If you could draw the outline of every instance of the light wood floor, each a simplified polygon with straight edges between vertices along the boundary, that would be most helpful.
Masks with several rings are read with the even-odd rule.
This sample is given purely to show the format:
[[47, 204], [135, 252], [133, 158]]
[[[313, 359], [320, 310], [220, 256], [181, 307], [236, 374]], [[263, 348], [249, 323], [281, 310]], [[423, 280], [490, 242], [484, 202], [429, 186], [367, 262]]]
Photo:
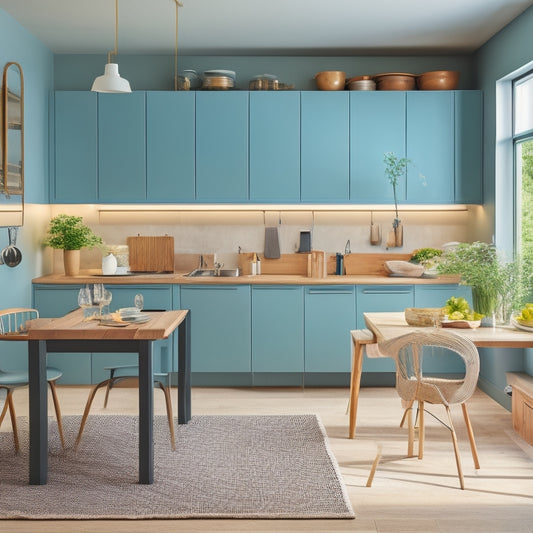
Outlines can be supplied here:
[[[325, 425], [332, 449], [339, 463], [357, 518], [353, 520], [272, 520], [207, 520], [101, 521], [0, 521], [0, 531], [13, 532], [148, 531], [152, 532], [275, 531], [350, 531], [367, 532], [512, 533], [533, 532], [533, 451], [513, 433], [510, 413], [479, 391], [470, 401], [470, 413], [478, 447], [481, 469], [474, 470], [460, 409], [454, 411], [459, 440], [466, 487], [465, 491], [460, 491], [449, 432], [431, 417], [426, 415], [427, 433], [424, 459], [406, 458], [406, 430], [398, 428], [402, 410], [394, 388], [361, 389], [358, 427], [355, 440], [349, 440], [346, 412], [348, 389], [268, 389], [194, 388], [193, 393], [193, 414], [281, 414], [317, 413]], [[97, 396], [92, 413], [135, 413], [137, 409], [137, 390], [122, 388], [113, 391], [106, 411], [100, 408], [103, 396]], [[60, 387], [59, 392], [63, 414], [81, 414], [88, 392], [88, 387]], [[365, 486], [379, 444], [383, 444], [383, 455], [371, 488]], [[21, 389], [15, 394], [18, 415], [27, 415], [27, 390]], [[165, 414], [162, 395], [155, 390], [156, 413]], [[10, 427], [5, 422], [2, 431]]]

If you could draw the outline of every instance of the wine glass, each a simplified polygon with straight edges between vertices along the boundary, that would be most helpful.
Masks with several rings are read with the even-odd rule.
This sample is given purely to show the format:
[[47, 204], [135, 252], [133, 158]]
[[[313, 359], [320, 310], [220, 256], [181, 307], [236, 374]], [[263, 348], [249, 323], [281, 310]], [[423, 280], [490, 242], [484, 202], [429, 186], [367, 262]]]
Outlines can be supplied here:
[[88, 320], [92, 314], [89, 309], [93, 304], [92, 296], [90, 289], [87, 285], [86, 287], [80, 289], [78, 295], [78, 304], [83, 310], [83, 314], [84, 320]]
[[99, 302], [100, 310], [100, 316], [109, 314], [110, 310], [109, 311], [109, 306], [112, 300], [112, 295], [111, 291], [107, 290], [104, 290], [103, 294], [102, 294]]
[[144, 302], [143, 299], [143, 295], [141, 294], [136, 294], [134, 298], [134, 303], [136, 308], [140, 311], [143, 309]]

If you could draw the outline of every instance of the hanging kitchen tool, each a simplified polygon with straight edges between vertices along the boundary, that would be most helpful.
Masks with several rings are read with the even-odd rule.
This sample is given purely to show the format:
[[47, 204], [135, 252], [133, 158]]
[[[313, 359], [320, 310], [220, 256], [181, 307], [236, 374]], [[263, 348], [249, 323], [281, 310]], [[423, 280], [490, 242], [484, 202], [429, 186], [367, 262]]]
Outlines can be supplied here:
[[[280, 247], [279, 240], [278, 227], [265, 227], [265, 238], [264, 253], [264, 257], [268, 259], [280, 259]], [[281, 224], [281, 215], [279, 215], [278, 221], [278, 225]]]
[[374, 224], [373, 217], [373, 212], [371, 212], [371, 216], [370, 237], [370, 244], [373, 245], [379, 245], [381, 242], [381, 228], [379, 224]]
[[8, 227], [9, 244], [2, 252], [2, 258], [4, 263], [9, 267], [15, 267], [19, 265], [22, 259], [22, 255], [20, 251], [16, 246], [17, 227]]

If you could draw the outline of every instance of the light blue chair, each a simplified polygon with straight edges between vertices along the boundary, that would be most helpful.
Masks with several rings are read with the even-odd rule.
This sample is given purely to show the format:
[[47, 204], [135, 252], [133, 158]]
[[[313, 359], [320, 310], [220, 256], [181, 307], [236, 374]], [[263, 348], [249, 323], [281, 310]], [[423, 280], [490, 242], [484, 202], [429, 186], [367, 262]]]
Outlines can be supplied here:
[[[27, 386], [29, 380], [28, 373], [24, 371], [4, 371], [0, 369], [0, 392], [5, 391], [5, 395], [3, 407], [0, 416], [0, 427], [9, 409], [12, 426], [15, 449], [18, 454], [20, 448], [13, 397], [13, 393], [16, 388]], [[26, 330], [26, 321], [40, 317], [36, 309], [18, 308], [12, 308], [0, 311], [0, 340], [9, 341], [22, 341], [27, 340]], [[64, 447], [64, 439], [60, 408], [55, 383], [62, 375], [62, 371], [48, 366], [47, 371], [47, 379], [52, 395], [57, 421], [59, 434], [62, 446]]]

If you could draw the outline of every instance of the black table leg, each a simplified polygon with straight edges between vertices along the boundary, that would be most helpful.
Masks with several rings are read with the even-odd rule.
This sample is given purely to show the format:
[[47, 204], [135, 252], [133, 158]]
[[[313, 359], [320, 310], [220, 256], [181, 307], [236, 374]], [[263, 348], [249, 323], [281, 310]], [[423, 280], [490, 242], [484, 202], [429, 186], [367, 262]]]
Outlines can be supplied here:
[[190, 317], [191, 313], [190, 309], [185, 318], [178, 327], [178, 424], [186, 424], [191, 418], [191, 351], [190, 342], [191, 326]]
[[42, 485], [47, 483], [48, 465], [48, 430], [47, 407], [46, 352], [46, 341], [29, 341], [28, 348], [29, 392], [30, 453], [29, 462], [29, 484], [34, 485]]
[[154, 459], [153, 434], [153, 380], [152, 357], [152, 341], [139, 341], [139, 446], [139, 483], [144, 484], [153, 484]]

